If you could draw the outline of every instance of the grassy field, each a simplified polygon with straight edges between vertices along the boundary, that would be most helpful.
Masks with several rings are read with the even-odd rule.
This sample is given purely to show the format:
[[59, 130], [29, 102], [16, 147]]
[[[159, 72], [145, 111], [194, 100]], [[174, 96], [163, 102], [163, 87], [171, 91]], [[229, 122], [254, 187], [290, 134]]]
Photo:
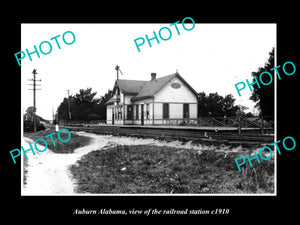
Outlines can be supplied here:
[[[50, 137], [44, 137], [48, 135], [49, 135], [54, 132], [55, 132], [54, 128], [48, 128], [46, 129], [35, 133], [33, 132], [26, 132], [25, 131], [24, 136], [30, 138], [34, 141], [40, 138], [43, 138], [47, 143], [49, 149], [56, 153], [72, 153], [75, 149], [89, 144], [91, 139], [88, 137], [80, 136], [71, 131], [71, 139], [67, 142], [61, 142], [58, 138], [57, 134], [53, 135], [52, 136], [56, 146], [54, 146], [52, 141]], [[61, 139], [63, 140], [67, 140], [68, 138], [68, 133], [64, 131], [63, 130], [60, 134]], [[38, 144], [44, 145], [44, 141], [39, 141]]]
[[121, 145], [92, 152], [84, 156], [74, 165], [70, 169], [74, 177], [77, 181], [77, 192], [80, 193], [180, 193], [274, 193], [274, 160], [264, 161], [260, 164], [252, 162], [254, 167], [247, 165], [242, 167], [242, 172], [238, 172], [234, 159], [253, 150], [248, 149], [238, 153], [219, 152], [214, 150], [198, 151], [181, 148], [163, 147], [144, 145], [133, 146]]
[[[198, 151], [185, 148], [163, 147], [152, 145], [118, 145], [115, 147], [108, 147], [91, 152], [85, 155], [75, 164], [69, 167], [73, 177], [77, 182], [76, 192], [81, 193], [172, 193], [207, 193], [205, 194], [214, 193], [274, 193], [274, 160], [263, 161], [259, 164], [253, 159], [253, 168], [247, 163], [241, 167], [243, 172], [239, 172], [234, 161], [235, 158], [249, 154], [260, 147], [258, 144], [251, 144], [243, 145], [237, 152], [232, 152], [232, 148], [237, 148], [239, 144], [232, 144], [230, 147], [223, 144], [210, 142], [204, 144], [219, 146], [213, 150], [208, 150]], [[65, 154], [72, 153], [75, 149], [89, 144], [91, 140], [89, 137], [80, 136], [71, 131], [71, 140], [65, 143], [59, 141], [57, 135], [52, 135], [56, 144], [54, 147], [50, 137], [46, 138], [44, 137], [54, 132], [54, 128], [49, 127], [45, 130], [34, 133], [24, 133], [24, 136], [30, 138], [34, 141], [39, 138], [47, 140], [48, 148], [57, 153]], [[68, 138], [67, 133], [61, 131], [61, 137], [64, 141]], [[198, 143], [203, 145], [202, 140]], [[42, 140], [38, 144], [43, 144]], [[24, 170], [26, 174], [26, 165]]]

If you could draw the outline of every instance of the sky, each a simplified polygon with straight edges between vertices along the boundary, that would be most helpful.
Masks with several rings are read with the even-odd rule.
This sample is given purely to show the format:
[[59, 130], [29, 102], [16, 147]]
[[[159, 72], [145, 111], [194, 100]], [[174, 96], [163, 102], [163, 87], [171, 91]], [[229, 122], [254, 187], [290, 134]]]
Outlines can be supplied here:
[[[177, 71], [197, 92], [214, 93], [224, 96], [231, 93], [237, 101], [234, 103], [249, 107], [248, 111], [255, 113], [254, 107], [255, 103], [248, 98], [252, 95], [249, 88], [242, 90], [240, 98], [233, 84], [247, 80], [252, 81], [251, 72], [256, 71], [259, 67], [263, 67], [269, 56], [270, 52], [274, 46], [276, 52], [276, 24], [216, 24], [212, 23], [206, 24], [196, 23], [194, 29], [188, 31], [183, 28], [181, 22], [177, 24], [180, 34], [179, 36], [175, 27], [168, 24], [158, 23], [100, 24], [58, 24], [30, 24], [26, 23], [21, 25], [21, 51], [34, 52], [34, 44], [39, 49], [40, 42], [49, 41], [52, 47], [52, 52], [46, 55], [42, 54], [39, 50], [40, 58], [34, 53], [31, 62], [27, 54], [21, 62], [21, 89], [22, 115], [28, 107], [33, 105], [33, 95], [30, 84], [33, 77], [32, 71], [36, 68], [37, 74], [36, 79], [41, 79], [39, 90], [36, 94], [36, 100], [37, 114], [46, 119], [52, 119], [52, 110], [56, 111], [69, 89], [71, 95], [78, 93], [80, 89], [92, 88], [92, 92], [97, 92], [96, 97], [100, 97], [113, 87], [116, 76], [115, 66], [119, 65], [123, 75], [119, 75], [119, 79], [150, 80], [150, 74], [154, 72], [159, 77], [175, 73]], [[171, 39], [164, 41], [159, 38], [159, 45], [155, 40], [151, 40], [152, 48], [148, 45], [145, 35], [152, 39], [154, 30], [157, 34], [162, 27], [168, 27], [172, 33]], [[66, 31], [72, 31], [76, 38], [73, 44], [68, 45], [63, 42], [62, 37]], [[134, 40], [141, 37], [145, 38], [145, 44], [140, 46], [140, 53], [135, 45]], [[73, 40], [71, 33], [66, 33], [65, 37], [66, 43]], [[57, 47], [55, 40], [49, 40], [57, 35], [61, 35], [57, 39], [61, 49]], [[161, 33], [162, 37], [167, 38], [169, 33], [164, 28]], [[45, 52], [49, 52], [49, 46], [44, 43], [41, 48]], [[193, 24], [185, 23], [186, 28], [190, 29]]]

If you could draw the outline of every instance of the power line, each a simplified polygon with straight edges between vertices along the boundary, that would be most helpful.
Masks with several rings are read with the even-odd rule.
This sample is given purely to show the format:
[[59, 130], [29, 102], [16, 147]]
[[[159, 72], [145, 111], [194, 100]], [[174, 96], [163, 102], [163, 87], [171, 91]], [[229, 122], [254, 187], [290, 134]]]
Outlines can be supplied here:
[[33, 85], [33, 89], [27, 89], [29, 90], [33, 90], [33, 108], [34, 106], [33, 111], [34, 112], [33, 115], [34, 131], [35, 133], [36, 131], [36, 90], [40, 90], [42, 89], [37, 89], [36, 86], [41, 86], [41, 84], [37, 84], [36, 82], [40, 82], [41, 80], [42, 79], [37, 80], [36, 77], [36, 75], [37, 73], [35, 68], [32, 73], [33, 73], [33, 79], [29, 79], [29, 81], [33, 81], [33, 84], [27, 84], [29, 85]]
[[70, 90], [66, 90], [68, 94], [68, 110], [69, 118], [71, 121], [71, 116], [70, 103], [69, 98], [70, 100], [69, 95]]

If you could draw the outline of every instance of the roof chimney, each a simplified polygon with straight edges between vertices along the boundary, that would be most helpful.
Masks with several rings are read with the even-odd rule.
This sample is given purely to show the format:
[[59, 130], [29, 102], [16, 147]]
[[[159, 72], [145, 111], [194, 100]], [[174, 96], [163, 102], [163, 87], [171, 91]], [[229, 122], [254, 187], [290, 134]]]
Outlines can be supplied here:
[[151, 73], [151, 81], [156, 80], [156, 73]]

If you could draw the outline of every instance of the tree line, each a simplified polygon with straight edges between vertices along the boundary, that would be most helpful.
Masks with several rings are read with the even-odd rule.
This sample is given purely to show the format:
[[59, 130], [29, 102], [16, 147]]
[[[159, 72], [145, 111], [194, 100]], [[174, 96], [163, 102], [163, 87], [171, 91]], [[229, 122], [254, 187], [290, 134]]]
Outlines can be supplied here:
[[97, 98], [96, 96], [97, 92], [92, 92], [92, 88], [88, 88], [86, 89], [80, 89], [79, 92], [74, 95], [69, 96], [69, 98], [65, 97], [59, 106], [57, 111], [59, 120], [74, 121], [82, 121], [86, 122], [94, 120], [106, 120], [106, 107], [105, 103], [113, 96], [111, 89], [104, 95]]
[[[86, 89], [80, 89], [79, 92], [75, 94], [63, 99], [58, 108], [55, 118], [57, 118], [57, 113], [59, 120], [72, 121], [79, 121], [86, 122], [94, 120], [106, 120], [106, 107], [105, 103], [113, 96], [112, 90], [110, 90], [102, 96], [96, 98], [97, 92], [92, 92], [92, 88], [88, 88]], [[211, 93], [207, 94], [204, 92], [200, 92], [197, 94], [198, 102], [198, 117], [229, 117], [241, 115], [253, 116], [251, 112], [246, 113], [247, 107], [235, 104], [235, 98], [230, 94], [222, 96], [217, 93]], [[274, 120], [274, 81], [269, 85], [259, 89], [256, 84], [252, 86], [253, 91], [249, 99], [256, 103], [255, 108], [257, 108], [259, 112], [259, 116], [264, 116], [266, 120]], [[254, 77], [259, 76], [262, 72], [267, 71], [274, 67], [274, 48], [269, 52], [269, 56], [264, 65], [251, 73], [254, 82]], [[33, 106], [29, 106], [24, 115], [24, 129], [31, 131], [33, 127], [33, 118], [34, 110]], [[50, 122], [37, 115], [37, 121], [38, 129], [45, 129], [39, 121]], [[54, 122], [58, 122], [55, 119]]]
[[[91, 87], [86, 89], [80, 89], [78, 93], [74, 95], [69, 96], [69, 99], [65, 97], [61, 103], [58, 108], [58, 116], [59, 120], [72, 121], [81, 121], [86, 122], [94, 120], [106, 120], [106, 107], [105, 103], [113, 96], [111, 89], [104, 95], [97, 98], [96, 96], [97, 92], [93, 92]], [[235, 100], [233, 96], [229, 94], [224, 97], [216, 93], [211, 93], [207, 95], [205, 92], [199, 92], [198, 95], [198, 116], [201, 117], [219, 117], [228, 116], [226, 117], [235, 116], [241, 114], [245, 114], [246, 107], [239, 105], [235, 105]]]
[[[80, 89], [78, 93], [66, 99], [65, 97], [58, 108], [58, 114], [60, 119], [67, 120], [87, 121], [96, 120], [106, 120], [106, 107], [105, 103], [113, 96], [112, 90], [108, 90], [108, 92], [98, 98], [96, 96], [97, 92], [92, 92], [92, 88], [85, 89]], [[199, 92], [197, 96], [198, 98], [198, 117], [230, 117], [240, 115], [254, 116], [250, 112], [246, 113], [247, 107], [235, 104], [235, 98], [230, 94], [222, 96], [217, 93], [211, 93], [207, 94], [204, 92]], [[272, 121], [274, 118], [274, 82], [270, 85], [260, 89], [254, 85], [250, 99], [256, 103], [255, 107], [259, 110], [259, 116], [268, 116]], [[251, 73], [253, 77], [258, 75], [264, 71], [268, 71], [274, 67], [274, 48], [269, 52], [269, 56], [263, 67], [259, 67], [258, 70]]]

